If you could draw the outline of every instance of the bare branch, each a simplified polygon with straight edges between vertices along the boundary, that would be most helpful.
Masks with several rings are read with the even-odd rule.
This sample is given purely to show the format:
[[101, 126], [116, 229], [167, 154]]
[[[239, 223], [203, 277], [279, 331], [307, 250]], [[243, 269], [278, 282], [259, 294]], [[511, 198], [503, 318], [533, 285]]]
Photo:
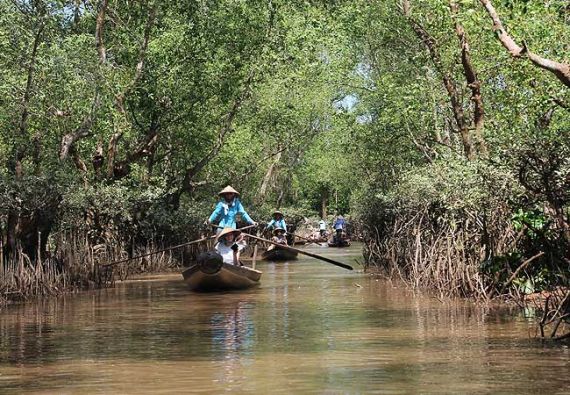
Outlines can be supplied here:
[[[18, 133], [20, 137], [25, 138], [28, 129], [29, 105], [32, 94], [33, 80], [36, 63], [38, 49], [45, 25], [44, 20], [42, 16], [33, 41], [27, 72], [26, 86], [22, 100], [22, 109], [18, 126]], [[26, 151], [25, 144], [21, 143], [14, 147], [13, 165], [12, 165], [16, 178], [21, 177], [23, 172], [22, 163]]]
[[244, 100], [248, 97], [250, 92], [249, 89], [254, 75], [250, 75], [246, 81], [241, 94], [237, 96], [230, 110], [223, 118], [221, 127], [220, 127], [216, 141], [208, 153], [196, 163], [195, 163], [193, 167], [187, 170], [184, 179], [182, 188], [185, 190], [191, 190], [191, 182], [196, 175], [214, 158], [216, 157], [223, 146], [226, 136], [233, 131], [231, 127], [234, 119], [238, 112]]
[[117, 106], [120, 111], [124, 113], [124, 101], [126, 96], [136, 85], [142, 77], [145, 60], [146, 53], [148, 46], [150, 38], [150, 33], [154, 25], [156, 14], [156, 6], [153, 6], [148, 15], [142, 42], [139, 51], [139, 59], [135, 69], [135, 73], [133, 78], [131, 81], [120, 94], [118, 94], [116, 98], [117, 102]]
[[513, 58], [519, 58], [526, 54], [533, 64], [541, 68], [551, 72], [565, 85], [570, 88], [570, 64], [557, 62], [540, 56], [531, 52], [528, 48], [527, 44], [524, 41], [522, 47], [517, 44], [514, 40], [506, 31], [501, 21], [497, 12], [493, 6], [490, 0], [480, 0], [480, 2], [485, 8], [493, 23], [493, 30], [497, 35], [497, 37], [505, 49], [507, 49]]
[[439, 54], [437, 42], [422, 25], [413, 18], [410, 13], [410, 5], [409, 0], [403, 0], [401, 9], [416, 35], [423, 43], [426, 47], [429, 53], [433, 63], [436, 69], [441, 76], [445, 88], [448, 94], [456, 123], [460, 133], [465, 154], [468, 159], [474, 159], [475, 155], [468, 126], [465, 117], [460, 94], [457, 90], [456, 83], [450, 74], [445, 71]]
[[100, 93], [96, 92], [94, 97], [90, 111], [84, 118], [81, 123], [80, 126], [71, 133], [64, 135], [61, 142], [59, 156], [60, 160], [65, 160], [68, 156], [73, 146], [77, 141], [90, 135], [91, 133], [91, 128], [93, 124], [96, 111], [100, 104], [100, 99], [99, 94]]

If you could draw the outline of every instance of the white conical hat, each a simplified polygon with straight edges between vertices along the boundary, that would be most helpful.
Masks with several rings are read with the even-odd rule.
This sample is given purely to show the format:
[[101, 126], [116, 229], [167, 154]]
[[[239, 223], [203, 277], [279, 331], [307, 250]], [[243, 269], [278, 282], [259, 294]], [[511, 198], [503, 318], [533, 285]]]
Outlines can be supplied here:
[[240, 233], [241, 235], [241, 231], [239, 230], [228, 227], [225, 227], [216, 237], [216, 242], [222, 237], [230, 233], [235, 233], [236, 238]]
[[232, 187], [228, 185], [218, 193], [218, 195], [222, 195], [226, 193], [233, 193], [237, 195], [239, 195], [239, 192], [237, 191]]

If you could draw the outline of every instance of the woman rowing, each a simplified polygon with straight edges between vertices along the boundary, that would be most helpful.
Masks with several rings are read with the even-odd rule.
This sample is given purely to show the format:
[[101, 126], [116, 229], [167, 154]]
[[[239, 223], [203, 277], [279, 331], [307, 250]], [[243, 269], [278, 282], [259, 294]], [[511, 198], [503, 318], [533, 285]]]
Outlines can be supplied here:
[[251, 225], [257, 225], [256, 221], [253, 221], [245, 210], [239, 198], [239, 192], [230, 186], [229, 185], [218, 193], [221, 199], [217, 204], [209, 219], [205, 222], [209, 225], [218, 225], [217, 233], [220, 233], [223, 228], [237, 229], [236, 220], [237, 213], [241, 215], [242, 220]]
[[286, 222], [285, 222], [283, 213], [279, 210], [275, 210], [272, 215], [272, 220], [267, 224], [266, 229], [270, 230], [273, 229], [281, 228], [282, 229], [286, 232], [287, 228]]

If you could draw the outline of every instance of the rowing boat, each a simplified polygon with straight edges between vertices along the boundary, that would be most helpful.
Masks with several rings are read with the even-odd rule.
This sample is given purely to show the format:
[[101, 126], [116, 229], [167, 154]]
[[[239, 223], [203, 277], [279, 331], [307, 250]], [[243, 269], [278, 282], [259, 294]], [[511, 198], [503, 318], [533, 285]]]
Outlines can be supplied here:
[[268, 261], [288, 261], [297, 259], [298, 254], [296, 251], [288, 250], [278, 247], [280, 246], [275, 246], [274, 248], [270, 248], [265, 251], [262, 255], [262, 259]]
[[341, 239], [340, 242], [335, 238], [333, 238], [328, 241], [328, 246], [331, 247], [347, 247], [351, 245], [351, 243], [349, 239]]
[[192, 265], [182, 272], [183, 277], [188, 286], [193, 290], [206, 292], [211, 291], [236, 290], [245, 289], [259, 284], [259, 282], [262, 272], [245, 266], [241, 266], [225, 263], [214, 256], [218, 254], [206, 253], [200, 255], [196, 261]]

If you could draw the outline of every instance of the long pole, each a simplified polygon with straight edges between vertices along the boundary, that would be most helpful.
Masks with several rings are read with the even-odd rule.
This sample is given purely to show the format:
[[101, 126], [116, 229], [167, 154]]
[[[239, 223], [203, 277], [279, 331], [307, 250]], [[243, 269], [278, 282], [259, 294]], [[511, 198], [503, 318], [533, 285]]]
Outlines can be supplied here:
[[349, 270], [353, 270], [352, 266], [315, 254], [311, 253], [282, 244], [281, 244], [259, 237], [249, 234], [245, 233], [243, 235], [257, 240], [266, 242], [277, 246], [280, 248], [292, 251], [318, 259], [332, 264], [343, 268]]
[[[211, 236], [203, 237], [203, 238], [185, 243], [163, 249], [144, 254], [134, 257], [124, 259], [101, 265], [103, 267], [111, 266], [114, 265], [145, 257], [156, 254], [172, 250], [186, 246], [203, 242], [216, 237], [218, 235], [213, 235]], [[252, 228], [258, 225], [250, 225], [236, 230], [242, 231], [248, 229]]]

